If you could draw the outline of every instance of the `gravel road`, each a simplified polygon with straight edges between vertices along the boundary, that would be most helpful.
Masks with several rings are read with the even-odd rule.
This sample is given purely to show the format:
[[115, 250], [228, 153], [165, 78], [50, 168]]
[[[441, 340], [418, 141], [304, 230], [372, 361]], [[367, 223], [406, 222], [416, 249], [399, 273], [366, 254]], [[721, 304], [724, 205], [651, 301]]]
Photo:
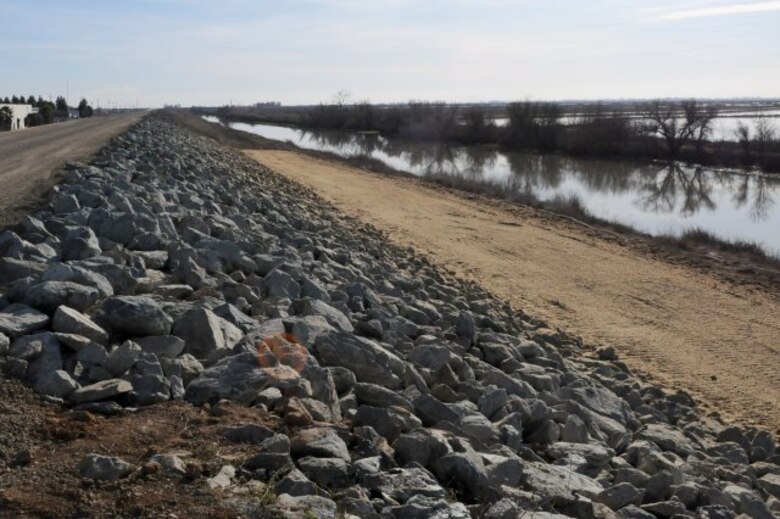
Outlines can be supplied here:
[[14, 222], [20, 214], [26, 213], [55, 182], [55, 171], [67, 161], [81, 160], [92, 155], [105, 145], [111, 138], [117, 135], [142, 118], [145, 112], [136, 112], [67, 122], [32, 128], [21, 131], [0, 133], [0, 227]]

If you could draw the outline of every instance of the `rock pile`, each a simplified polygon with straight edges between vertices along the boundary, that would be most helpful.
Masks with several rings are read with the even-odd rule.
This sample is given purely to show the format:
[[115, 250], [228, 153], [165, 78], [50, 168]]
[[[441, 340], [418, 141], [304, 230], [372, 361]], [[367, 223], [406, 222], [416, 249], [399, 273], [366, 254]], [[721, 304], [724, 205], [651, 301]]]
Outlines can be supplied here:
[[[285, 434], [254, 423], [224, 430], [225, 441], [256, 444], [256, 454], [225, 467], [206, 482], [240, 512], [250, 515], [393, 517], [577, 518], [736, 517], [770, 518], [780, 513], [780, 460], [773, 437], [764, 431], [726, 427], [699, 414], [687, 394], [668, 394], [635, 378], [614, 353], [591, 355], [578, 342], [500, 304], [474, 286], [446, 277], [421, 258], [392, 246], [371, 229], [341, 217], [306, 190], [217, 145], [152, 116], [114, 141], [92, 165], [70, 168], [47, 209], [28, 216], [16, 230], [0, 233], [0, 348], [4, 373], [28, 381], [39, 393], [73, 407], [107, 415], [176, 398], [211, 407], [226, 399], [276, 412], [286, 425]], [[94, 454], [73, 469], [85, 478], [116, 480], [135, 468], [122, 460]], [[185, 473], [181, 460], [168, 457], [158, 462], [177, 474]]]

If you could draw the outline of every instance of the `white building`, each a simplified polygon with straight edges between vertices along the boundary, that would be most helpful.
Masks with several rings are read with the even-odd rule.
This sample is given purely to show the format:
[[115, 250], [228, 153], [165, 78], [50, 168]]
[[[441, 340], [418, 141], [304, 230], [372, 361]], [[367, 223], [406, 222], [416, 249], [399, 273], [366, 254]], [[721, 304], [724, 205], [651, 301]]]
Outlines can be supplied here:
[[0, 103], [0, 108], [6, 107], [10, 108], [12, 115], [11, 130], [15, 130], [25, 128], [25, 119], [28, 115], [38, 113], [38, 108], [32, 106], [27, 104], [4, 104]]

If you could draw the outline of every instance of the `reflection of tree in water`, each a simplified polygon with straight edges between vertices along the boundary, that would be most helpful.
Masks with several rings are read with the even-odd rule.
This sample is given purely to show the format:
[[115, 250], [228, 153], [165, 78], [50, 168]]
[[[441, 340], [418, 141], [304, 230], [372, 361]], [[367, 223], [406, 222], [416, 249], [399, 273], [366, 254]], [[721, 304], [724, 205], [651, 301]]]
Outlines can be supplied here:
[[490, 148], [453, 146], [435, 143], [383, 138], [377, 134], [340, 131], [302, 131], [302, 137], [308, 137], [321, 148], [335, 151], [342, 154], [371, 156], [378, 153], [407, 162], [411, 170], [430, 177], [457, 177], [469, 183], [487, 182], [497, 184], [494, 180], [488, 182], [486, 173], [496, 167], [499, 158], [505, 159], [512, 175], [502, 182], [504, 192], [529, 193], [559, 189], [566, 180], [574, 180], [590, 191], [618, 194], [639, 192], [637, 203], [644, 211], [669, 212], [679, 210], [682, 215], [691, 215], [703, 209], [716, 210], [713, 192], [715, 185], [728, 191], [736, 209], [749, 205], [751, 218], [755, 221], [765, 220], [774, 204], [773, 194], [780, 189], [780, 180], [763, 176], [743, 175], [722, 171], [682, 167], [677, 164], [669, 164], [660, 169], [654, 164], [633, 164], [628, 162], [580, 159], [554, 154], [518, 153], [500, 153]]
[[673, 212], [681, 200], [680, 211], [682, 215], [691, 215], [703, 208], [715, 209], [716, 205], [712, 199], [712, 186], [703, 168], [684, 169], [673, 162], [662, 168], [652, 177], [646, 178], [646, 182], [639, 189], [640, 196], [638, 202], [643, 209], [656, 212]]
[[491, 169], [495, 167], [498, 157], [498, 153], [494, 150], [482, 147], [472, 147], [474, 148], [462, 147], [463, 161], [465, 164], [465, 170], [472, 176], [482, 176], [487, 169]]
[[713, 199], [713, 189], [716, 185], [730, 193], [734, 205], [737, 210], [749, 203], [751, 219], [756, 222], [764, 220], [768, 217], [770, 208], [774, 205], [773, 192], [780, 187], [780, 182], [763, 176], [756, 176], [723, 171], [706, 170], [702, 167], [684, 168], [676, 164], [671, 164], [661, 169], [651, 178], [641, 186], [639, 204], [643, 209], [658, 212], [674, 212], [679, 205], [679, 212], [685, 216], [693, 214], [702, 209], [716, 210], [716, 204]]
[[769, 215], [769, 211], [773, 206], [775, 202], [773, 195], [774, 191], [780, 189], [780, 180], [761, 176], [740, 175], [735, 177], [736, 185], [732, 197], [735, 207], [740, 208], [750, 202], [750, 213], [752, 221], [757, 222], [765, 220]]
[[307, 137], [321, 148], [348, 155], [364, 155], [369, 156], [382, 148], [384, 139], [375, 133], [363, 133], [339, 131], [311, 131], [301, 130], [301, 137]]
[[579, 159], [555, 154], [543, 155], [531, 153], [505, 153], [506, 157], [514, 177], [523, 179], [521, 183], [530, 191], [542, 189], [551, 190], [559, 188], [565, 180], [573, 179], [590, 191], [606, 192], [616, 194], [637, 190], [642, 178], [655, 173], [647, 165], [635, 165], [620, 161], [612, 161]]

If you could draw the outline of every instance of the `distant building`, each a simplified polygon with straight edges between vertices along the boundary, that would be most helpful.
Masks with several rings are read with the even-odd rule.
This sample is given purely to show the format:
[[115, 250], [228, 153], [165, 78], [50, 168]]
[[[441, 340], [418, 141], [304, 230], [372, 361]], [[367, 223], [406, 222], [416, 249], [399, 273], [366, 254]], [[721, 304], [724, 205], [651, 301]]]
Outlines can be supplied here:
[[6, 107], [10, 108], [12, 113], [11, 130], [16, 130], [25, 128], [25, 120], [28, 115], [38, 113], [38, 108], [28, 104], [0, 104], [0, 108]]

